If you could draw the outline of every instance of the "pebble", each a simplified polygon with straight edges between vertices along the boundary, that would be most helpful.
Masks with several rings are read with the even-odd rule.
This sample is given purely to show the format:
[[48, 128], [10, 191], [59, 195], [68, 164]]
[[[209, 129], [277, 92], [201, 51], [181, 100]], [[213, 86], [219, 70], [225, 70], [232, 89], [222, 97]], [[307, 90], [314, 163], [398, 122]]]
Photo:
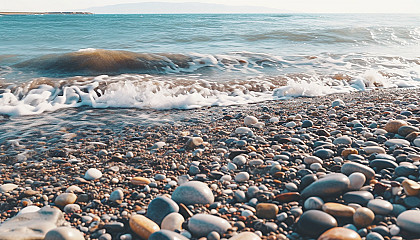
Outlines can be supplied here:
[[233, 163], [238, 166], [242, 166], [246, 164], [247, 160], [245, 156], [243, 155], [239, 155], [235, 157], [232, 160]]
[[387, 132], [394, 133], [398, 133], [398, 131], [400, 127], [408, 125], [407, 122], [406, 122], [402, 120], [389, 120], [386, 124], [384, 128]]
[[248, 172], [242, 172], [238, 173], [235, 177], [235, 181], [238, 182], [244, 182], [248, 181], [250, 177]]
[[124, 199], [124, 194], [122, 190], [121, 189], [117, 189], [113, 191], [110, 195], [109, 200], [115, 202], [120, 201]]
[[399, 215], [397, 219], [397, 225], [401, 228], [405, 230], [413, 233], [420, 234], [420, 210], [407, 210]]
[[333, 151], [329, 149], [320, 149], [316, 151], [315, 150], [314, 155], [324, 160], [330, 158], [334, 156], [334, 151]]
[[143, 186], [145, 186], [151, 183], [150, 179], [142, 177], [134, 177], [131, 179], [131, 183], [134, 185]]
[[352, 191], [345, 193], [343, 196], [343, 200], [348, 203], [356, 203], [361, 205], [366, 206], [368, 202], [374, 198], [372, 194], [373, 193], [371, 193], [367, 191]]
[[361, 227], [366, 227], [370, 225], [373, 221], [375, 219], [375, 215], [373, 211], [368, 208], [364, 207], [359, 207], [355, 212], [353, 216], [353, 221], [356, 226]]
[[381, 234], [380, 234], [376, 232], [371, 232], [367, 234], [366, 239], [367, 240], [384, 240], [384, 239]]
[[318, 239], [319, 240], [361, 240], [361, 238], [359, 234], [353, 230], [347, 228], [341, 227], [335, 227], [333, 228], [332, 228], [323, 233]]
[[385, 146], [391, 147], [394, 146], [399, 146], [403, 147], [406, 146], [410, 146], [410, 142], [406, 140], [402, 139], [390, 139], [385, 142]]
[[249, 232], [242, 232], [228, 239], [231, 240], [261, 240], [261, 238], [257, 235], [255, 233]]
[[80, 205], [76, 204], [67, 204], [66, 206], [65, 204], [64, 210], [63, 208], [64, 212], [69, 213], [75, 213], [79, 211], [80, 211], [81, 207], [80, 209]]
[[323, 160], [318, 157], [314, 156], [308, 156], [304, 158], [304, 161], [305, 163], [311, 165], [309, 164], [317, 163], [322, 164], [323, 162]]
[[212, 192], [208, 186], [204, 183], [196, 181], [191, 181], [179, 186], [178, 186], [172, 194], [172, 198], [175, 202], [182, 203], [187, 205], [198, 204], [212, 204], [214, 201], [214, 196]]
[[386, 215], [390, 213], [393, 209], [393, 207], [391, 203], [385, 200], [379, 199], [373, 199], [368, 202], [367, 207], [372, 210], [375, 214]]
[[215, 231], [222, 235], [230, 228], [232, 227], [225, 219], [215, 216], [207, 214], [197, 214], [190, 218], [190, 219], [188, 223], [188, 228], [191, 232], [193, 235], [201, 237], [203, 236], [207, 236], [210, 232]]
[[56, 198], [54, 202], [56, 205], [61, 206], [66, 206], [68, 204], [72, 204], [77, 200], [77, 196], [75, 194], [71, 193], [63, 193], [56, 197]]
[[204, 142], [204, 140], [200, 137], [192, 137], [186, 142], [185, 147], [186, 150], [190, 150], [194, 149], [199, 146], [203, 144]]
[[163, 229], [162, 229], [151, 234], [148, 240], [188, 240], [188, 238], [178, 233], [171, 231]]
[[420, 184], [417, 182], [409, 179], [405, 179], [402, 183], [403, 189], [407, 196], [416, 196], [420, 194]]
[[0, 192], [8, 192], [12, 191], [18, 187], [18, 185], [10, 183], [8, 183], [0, 185]]
[[176, 202], [169, 198], [164, 196], [158, 196], [149, 203], [146, 216], [148, 218], [155, 222], [159, 225], [161, 225], [162, 220], [168, 215], [172, 213], [176, 213], [179, 211], [179, 207]]
[[320, 210], [324, 204], [324, 202], [321, 198], [317, 197], [309, 197], [309, 198], [305, 200], [304, 205], [305, 209], [310, 210]]
[[87, 170], [84, 176], [84, 179], [89, 180], [94, 180], [98, 179], [102, 177], [102, 172], [95, 168], [91, 168]]
[[352, 143], [352, 139], [350, 137], [346, 136], [344, 136], [336, 138], [333, 142], [333, 144], [338, 145], [351, 145]]
[[47, 233], [45, 236], [44, 240], [83, 240], [85, 239], [82, 233], [78, 230], [74, 228], [68, 227], [57, 227], [59, 228], [55, 228], [47, 232]]
[[327, 213], [335, 217], [351, 217], [354, 215], [355, 211], [355, 209], [351, 207], [339, 203], [327, 202], [329, 203], [325, 203], [322, 207], [322, 210]]
[[181, 214], [174, 212], [169, 214], [162, 220], [161, 227], [162, 229], [171, 230], [171, 231], [180, 230], [182, 229], [182, 225], [184, 222], [184, 218]]
[[302, 197], [306, 198], [312, 196], [327, 197], [340, 195], [342, 193], [348, 190], [350, 183], [348, 177], [342, 174], [331, 174], [319, 180], [314, 182], [304, 189], [301, 193]]
[[374, 177], [375, 173], [375, 171], [371, 168], [365, 165], [359, 163], [353, 162], [346, 162], [341, 168], [341, 172], [347, 175], [357, 172], [363, 173], [365, 175], [366, 179], [371, 179]]
[[244, 125], [249, 126], [251, 126], [257, 123], [258, 123], [258, 119], [256, 117], [252, 116], [246, 116], [244, 119]]
[[268, 219], [275, 219], [277, 214], [278, 214], [279, 209], [277, 205], [272, 203], [259, 203], [256, 207], [256, 214], [259, 218]]
[[375, 146], [368, 146], [363, 148], [364, 152], [366, 152], [366, 154], [374, 154], [372, 153], [384, 154], [386, 153], [385, 149], [383, 147]]
[[337, 222], [335, 218], [329, 214], [322, 211], [316, 210], [309, 210], [304, 212], [302, 216], [299, 219], [298, 224], [297, 222], [298, 232], [299, 232], [303, 234], [308, 235], [312, 237], [317, 237], [326, 231], [332, 228], [337, 227]]
[[159, 226], [154, 222], [146, 217], [142, 215], [134, 215], [130, 217], [129, 223], [131, 230], [139, 236], [144, 239], [148, 239], [152, 233], [153, 233], [160, 230]]
[[18, 214], [17, 215], [26, 213], [30, 213], [39, 211], [40, 209], [39, 207], [31, 205], [32, 206], [28, 206], [20, 210]]
[[355, 172], [351, 174], [350, 173], [349, 180], [350, 182], [349, 189], [354, 190], [359, 190], [364, 184], [366, 180], [366, 178], [364, 174], [360, 172]]

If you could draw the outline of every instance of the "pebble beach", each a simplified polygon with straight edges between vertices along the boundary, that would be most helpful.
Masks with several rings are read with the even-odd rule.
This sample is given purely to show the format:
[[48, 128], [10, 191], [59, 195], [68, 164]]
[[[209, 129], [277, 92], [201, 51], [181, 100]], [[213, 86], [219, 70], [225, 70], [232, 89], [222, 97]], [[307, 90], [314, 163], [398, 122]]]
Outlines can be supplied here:
[[[281, 101], [272, 101], [225, 107], [210, 107], [188, 110], [154, 111], [155, 118], [172, 120], [142, 123], [99, 125], [90, 129], [82, 125], [57, 129], [43, 137], [43, 131], [36, 131], [21, 138], [5, 140], [0, 146], [0, 239], [45, 239], [80, 240], [84, 239], [115, 240], [145, 239], [160, 240], [209, 239], [253, 240], [262, 239], [338, 239], [395, 240], [420, 238], [420, 89], [377, 89], [367, 91], [308, 98], [304, 97]], [[108, 109], [122, 122], [117, 109]]]

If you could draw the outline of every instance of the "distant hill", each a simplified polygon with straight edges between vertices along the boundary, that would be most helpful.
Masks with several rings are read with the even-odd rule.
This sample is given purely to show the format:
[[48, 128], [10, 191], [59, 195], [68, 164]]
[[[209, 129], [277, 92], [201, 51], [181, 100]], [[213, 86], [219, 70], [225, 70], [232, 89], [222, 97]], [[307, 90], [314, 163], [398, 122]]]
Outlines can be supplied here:
[[265, 7], [251, 6], [236, 6], [220, 4], [201, 3], [195, 2], [176, 3], [164, 2], [144, 2], [140, 3], [131, 3], [112, 5], [88, 8], [82, 11], [87, 11], [100, 14], [115, 14], [119, 13], [124, 14], [145, 14], [156, 13], [160, 14], [171, 13], [283, 13], [289, 11], [278, 9]]

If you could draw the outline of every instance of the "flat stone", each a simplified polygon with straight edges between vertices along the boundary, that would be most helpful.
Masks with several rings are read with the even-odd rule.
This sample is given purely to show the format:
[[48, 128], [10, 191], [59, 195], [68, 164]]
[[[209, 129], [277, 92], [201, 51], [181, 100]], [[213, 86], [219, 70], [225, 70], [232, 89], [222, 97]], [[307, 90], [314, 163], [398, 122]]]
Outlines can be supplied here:
[[162, 229], [151, 234], [148, 240], [188, 240], [188, 238], [178, 233], [171, 231]]
[[348, 190], [350, 183], [348, 177], [342, 174], [331, 174], [314, 182], [304, 189], [301, 193], [302, 197], [306, 198], [311, 196], [328, 197], [335, 196], [339, 195]]
[[314, 155], [320, 158], [325, 160], [326, 159], [330, 158], [334, 156], [334, 151], [333, 151], [329, 149], [320, 149], [316, 151], [315, 150]]
[[53, 229], [48, 232], [47, 233], [44, 240], [83, 240], [85, 239], [82, 233], [78, 230], [74, 228], [70, 227], [59, 227], [54, 229]]
[[346, 136], [344, 136], [336, 138], [333, 142], [333, 144], [338, 145], [351, 145], [352, 143], [352, 139], [350, 137]]
[[390, 139], [385, 142], [385, 146], [391, 147], [392, 146], [410, 146], [410, 142], [406, 140], [402, 139]]
[[353, 216], [353, 221], [355, 225], [361, 228], [369, 226], [373, 221], [375, 219], [375, 215], [373, 211], [368, 208], [364, 207], [361, 207], [356, 210], [354, 215]]
[[368, 202], [367, 207], [372, 210], [375, 214], [386, 215], [390, 213], [393, 209], [393, 207], [391, 203], [385, 200], [379, 199], [373, 199]]
[[304, 161], [305, 163], [311, 165], [309, 164], [317, 163], [322, 164], [323, 162], [323, 160], [318, 157], [314, 156], [308, 156], [304, 158]]
[[275, 219], [277, 214], [278, 214], [279, 209], [277, 205], [272, 203], [259, 203], [256, 207], [256, 214], [259, 218], [268, 219]]
[[322, 211], [316, 210], [309, 210], [304, 212], [297, 222], [297, 232], [313, 237], [317, 237], [326, 231], [332, 228], [337, 227], [337, 222], [335, 218], [329, 214]]
[[352, 217], [355, 212], [355, 209], [351, 207], [342, 204], [330, 202], [329, 203], [325, 203], [322, 208], [323, 211], [335, 217]]
[[228, 239], [231, 240], [261, 240], [261, 238], [259, 236], [252, 232], [242, 232]]
[[364, 174], [360, 172], [355, 172], [349, 175], [350, 184], [349, 189], [354, 190], [359, 190], [364, 184], [366, 180], [366, 178]]
[[95, 168], [91, 168], [87, 170], [84, 176], [84, 179], [89, 180], [94, 180], [98, 179], [102, 177], [102, 172]]
[[58, 208], [54, 208], [47, 206], [35, 212], [31, 212], [19, 214], [4, 222], [0, 226], [0, 235], [2, 240], [32, 239], [37, 240], [43, 240], [47, 232], [61, 225], [65, 222], [63, 214]]
[[386, 124], [384, 128], [387, 132], [394, 133], [398, 133], [399, 128], [403, 126], [407, 126], [408, 125], [407, 122], [406, 122], [402, 120], [389, 120]]
[[0, 185], [0, 192], [8, 192], [12, 191], [18, 187], [18, 185], [10, 183], [8, 183]]
[[359, 234], [353, 230], [343, 227], [336, 227], [332, 228], [323, 233], [318, 239], [319, 240], [361, 240], [361, 238]]
[[180, 230], [182, 229], [182, 225], [184, 222], [184, 218], [181, 214], [175, 212], [168, 214], [162, 221], [161, 225], [161, 229], [172, 230], [170, 231]]
[[349, 175], [355, 172], [359, 172], [364, 174], [366, 178], [367, 179], [371, 179], [374, 177], [375, 173], [375, 171], [371, 168], [362, 164], [354, 162], [346, 162], [341, 168], [341, 172], [347, 175]]
[[142, 177], [134, 177], [131, 179], [131, 183], [134, 185], [141, 186], [145, 186], [151, 183], [150, 179]]
[[386, 152], [384, 148], [379, 146], [366, 146], [368, 147], [364, 147], [363, 149], [365, 153], [370, 154], [376, 153], [381, 154], [385, 154]]
[[401, 228], [405, 230], [413, 233], [420, 234], [420, 211], [418, 210], [407, 210], [399, 215], [397, 219], [397, 225]]
[[63, 193], [56, 197], [56, 198], [54, 202], [56, 205], [61, 206], [66, 206], [68, 204], [72, 204], [76, 202], [77, 198], [77, 196], [73, 193]]
[[142, 215], [132, 215], [129, 221], [130, 229], [134, 232], [139, 236], [144, 239], [148, 239], [152, 233], [153, 233], [160, 230], [159, 226], [154, 222], [146, 217]]
[[398, 130], [398, 135], [405, 137], [408, 135], [413, 132], [418, 132], [420, 131], [419, 128], [412, 126], [401, 126]]
[[274, 199], [276, 201], [283, 203], [294, 201], [299, 201], [301, 198], [300, 194], [297, 192], [289, 192], [285, 193], [282, 193], [278, 195], [275, 196]]
[[179, 186], [178, 186], [172, 194], [172, 198], [175, 202], [182, 203], [186, 205], [199, 204], [212, 204], [214, 201], [214, 196], [212, 192], [208, 186], [204, 183], [196, 181], [191, 181]]
[[406, 195], [411, 196], [416, 196], [420, 194], [420, 185], [419, 183], [409, 179], [405, 179], [402, 183], [403, 188]]
[[343, 200], [348, 203], [355, 203], [359, 204], [363, 206], [366, 206], [368, 202], [374, 198], [372, 194], [373, 193], [371, 193], [367, 191], [352, 191], [345, 193], [343, 196]]
[[386, 159], [376, 159], [374, 160], [373, 160], [369, 163], [370, 167], [375, 168], [378, 170], [381, 170], [387, 168], [391, 168], [395, 169], [399, 165], [394, 161]]
[[191, 218], [188, 223], [188, 227], [191, 232], [194, 236], [202, 237], [203, 236], [207, 236], [210, 232], [215, 231], [222, 235], [230, 228], [232, 227], [229, 223], [229, 222], [222, 218], [213, 215], [205, 214], [197, 214], [192, 217]]
[[415, 175], [417, 173], [418, 169], [419, 168], [413, 165], [402, 165], [395, 168], [394, 174], [398, 176], [404, 176]]
[[179, 211], [179, 207], [176, 202], [175, 202], [171, 199], [167, 197], [162, 196], [158, 196], [149, 203], [146, 216], [147, 217], [155, 222], [159, 225], [160, 225], [162, 221], [168, 214], [172, 213], [176, 213]]

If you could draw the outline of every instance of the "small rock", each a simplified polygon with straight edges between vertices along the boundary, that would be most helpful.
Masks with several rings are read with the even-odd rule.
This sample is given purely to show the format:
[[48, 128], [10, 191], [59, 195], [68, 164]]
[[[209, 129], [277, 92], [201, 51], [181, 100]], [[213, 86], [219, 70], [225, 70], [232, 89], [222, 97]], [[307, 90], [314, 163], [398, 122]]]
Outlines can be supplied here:
[[89, 180], [94, 180], [98, 179], [102, 177], [102, 172], [95, 168], [91, 168], [89, 169], [88, 169], [84, 176], [84, 179]]
[[408, 125], [407, 122], [406, 122], [402, 120], [389, 120], [384, 127], [387, 132], [394, 133], [398, 133], [399, 128], [403, 126], [407, 126]]
[[313, 237], [317, 237], [326, 231], [332, 228], [337, 227], [337, 222], [335, 218], [327, 213], [317, 210], [309, 210], [304, 212], [302, 216], [300, 217], [298, 223], [297, 221], [298, 232]]
[[56, 197], [56, 198], [54, 202], [56, 205], [61, 206], [66, 206], [68, 204], [72, 204], [77, 200], [77, 196], [75, 194], [71, 193], [63, 193]]
[[405, 179], [402, 183], [403, 188], [406, 195], [411, 196], [416, 196], [420, 194], [420, 185], [419, 183], [409, 179]]
[[386, 215], [390, 213], [393, 209], [393, 207], [391, 203], [385, 200], [379, 199], [373, 199], [368, 202], [367, 207], [372, 210], [375, 214]]
[[354, 215], [353, 216], [353, 221], [356, 226], [361, 227], [366, 227], [370, 225], [373, 221], [375, 219], [375, 215], [373, 211], [368, 208], [365, 207], [361, 207], [356, 210]]
[[250, 177], [248, 172], [241, 172], [237, 174], [235, 178], [235, 181], [238, 182], [245, 182], [249, 180], [249, 176]]
[[362, 164], [354, 162], [346, 162], [341, 168], [341, 172], [347, 175], [349, 175], [355, 172], [359, 172], [364, 174], [366, 178], [367, 179], [371, 179], [374, 177], [375, 173], [375, 171], [371, 168]]
[[322, 208], [323, 211], [335, 217], [351, 217], [353, 216], [355, 212], [354, 208], [342, 204], [330, 202], [329, 203], [325, 203]]
[[134, 185], [143, 186], [145, 186], [151, 183], [150, 179], [142, 177], [134, 177], [131, 179], [131, 183]]
[[342, 174], [331, 174], [319, 180], [314, 182], [307, 187], [302, 191], [301, 195], [305, 198], [312, 196], [326, 197], [339, 195], [345, 191], [348, 190], [350, 182], [347, 176], [346, 176]]
[[82, 233], [78, 230], [74, 228], [68, 227], [58, 227], [47, 232], [47, 233], [45, 236], [44, 240], [83, 240], [85, 239]]
[[244, 119], [244, 124], [247, 126], [251, 126], [257, 123], [258, 123], [258, 119], [256, 117], [252, 116], [246, 116]]
[[146, 216], [148, 218], [160, 225], [162, 221], [168, 214], [173, 213], [177, 213], [179, 210], [179, 206], [171, 199], [167, 197], [162, 196], [158, 196], [149, 203]]
[[343, 227], [335, 227], [333, 228], [332, 228], [323, 233], [318, 239], [319, 240], [361, 240], [361, 239], [360, 235], [356, 232], [350, 229]]
[[222, 235], [230, 228], [232, 227], [225, 219], [215, 216], [207, 214], [197, 214], [192, 217], [191, 218], [188, 223], [188, 227], [191, 232], [192, 233], [197, 236], [207, 236], [210, 232], [215, 231]]
[[184, 221], [184, 217], [181, 214], [174, 212], [169, 214], [162, 220], [161, 227], [162, 229], [171, 230], [171, 231], [180, 230], [182, 229], [182, 225]]
[[397, 219], [397, 225], [401, 228], [405, 230], [413, 233], [420, 234], [420, 211], [418, 210], [409, 210], [400, 214]]
[[120, 201], [124, 199], [124, 194], [122, 190], [121, 189], [117, 189], [113, 191], [110, 195], [109, 200], [115, 202]]
[[172, 194], [172, 198], [175, 202], [182, 203], [187, 205], [198, 204], [212, 204], [214, 201], [214, 196], [212, 192], [208, 186], [204, 183], [196, 181], [191, 181], [179, 186], [178, 186]]
[[256, 214], [259, 218], [268, 219], [275, 219], [277, 214], [278, 214], [279, 209], [277, 205], [276, 204], [268, 203], [259, 203], [256, 207]]
[[351, 174], [350, 173], [349, 180], [350, 182], [349, 189], [354, 190], [359, 190], [364, 184], [366, 180], [366, 178], [364, 174], [360, 172], [355, 172]]
[[148, 240], [188, 240], [188, 238], [178, 233], [171, 231], [163, 229], [162, 229], [151, 234]]
[[12, 191], [18, 187], [18, 185], [10, 183], [8, 183], [0, 185], [0, 192], [8, 192]]
[[134, 215], [130, 218], [129, 223], [130, 227], [133, 232], [134, 232], [139, 236], [144, 239], [148, 239], [152, 233], [153, 233], [160, 230], [159, 226], [154, 222], [146, 217], [142, 215]]

